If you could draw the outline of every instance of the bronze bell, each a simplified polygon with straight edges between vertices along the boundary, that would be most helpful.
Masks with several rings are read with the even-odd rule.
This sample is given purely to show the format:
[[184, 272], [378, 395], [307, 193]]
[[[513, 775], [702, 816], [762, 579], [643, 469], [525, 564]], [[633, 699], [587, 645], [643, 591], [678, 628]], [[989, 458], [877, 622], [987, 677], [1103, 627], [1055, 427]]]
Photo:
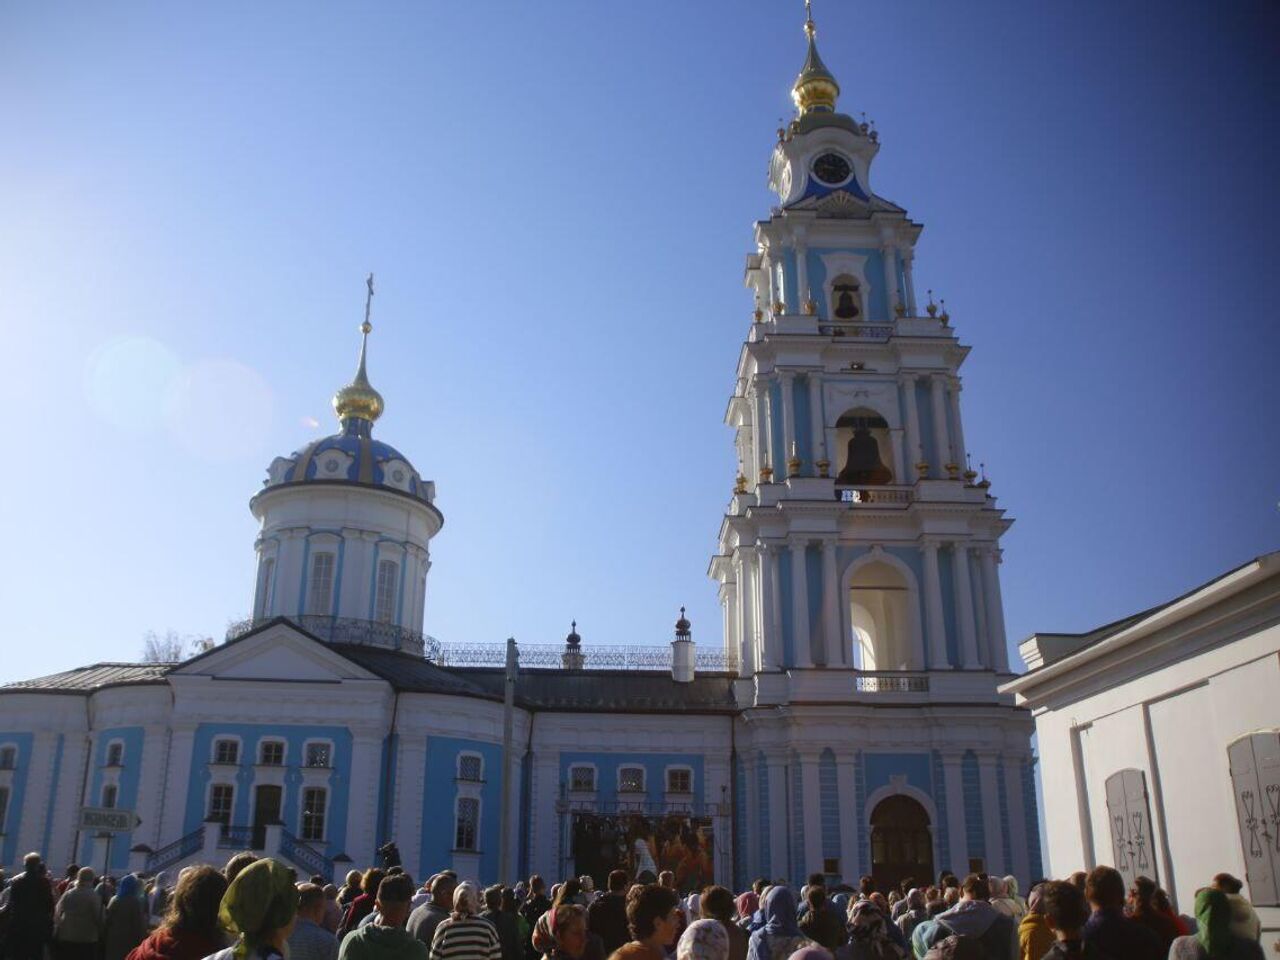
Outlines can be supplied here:
[[881, 460], [877, 441], [866, 427], [857, 427], [848, 443], [846, 463], [836, 481], [841, 484], [862, 485], [879, 485], [891, 483], [892, 472]]
[[835, 316], [842, 320], [856, 320], [860, 312], [856, 303], [854, 296], [858, 288], [856, 284], [841, 284], [834, 287], [838, 295], [835, 311]]

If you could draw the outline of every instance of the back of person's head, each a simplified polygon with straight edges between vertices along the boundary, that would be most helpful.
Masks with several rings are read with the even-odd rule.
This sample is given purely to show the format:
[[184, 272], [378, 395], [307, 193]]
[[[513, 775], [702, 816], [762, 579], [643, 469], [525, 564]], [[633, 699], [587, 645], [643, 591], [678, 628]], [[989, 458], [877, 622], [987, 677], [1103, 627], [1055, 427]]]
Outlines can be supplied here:
[[699, 903], [700, 913], [703, 918], [714, 918], [726, 924], [734, 922], [736, 911], [735, 901], [731, 891], [722, 886], [709, 886], [701, 894]]
[[545, 881], [539, 874], [533, 874], [529, 879], [529, 889], [532, 894], [540, 894], [544, 892], [545, 888]]
[[382, 881], [387, 875], [383, 869], [374, 867], [366, 870], [362, 876], [361, 881], [361, 890], [363, 894], [373, 895], [375, 897]]
[[752, 882], [752, 890], [757, 896], [761, 895], [764, 889], [768, 884], [767, 880], [763, 878], [758, 878]]
[[808, 886], [825, 886], [825, 875], [821, 873], [812, 873], [808, 876], [807, 883]]
[[1153, 880], [1145, 876], [1139, 876], [1135, 880], [1131, 893], [1136, 909], [1143, 912], [1154, 909], [1154, 897], [1157, 887]]
[[77, 872], [76, 879], [77, 885], [82, 886], [93, 886], [95, 882], [95, 873], [92, 867], [83, 867]]
[[1055, 930], [1068, 934], [1078, 932], [1085, 924], [1089, 916], [1089, 909], [1085, 897], [1073, 883], [1061, 881], [1052, 881], [1044, 885], [1040, 900], [1040, 910]]
[[166, 929], [186, 931], [205, 935], [211, 938], [218, 938], [220, 929], [218, 915], [220, 904], [228, 886], [225, 874], [208, 865], [186, 867], [179, 874], [176, 885], [170, 897], [168, 911], [163, 924]]
[[45, 869], [45, 865], [40, 854], [32, 852], [24, 856], [23, 861], [23, 868], [25, 872], [35, 875], [44, 873]]
[[392, 876], [401, 874], [405, 872], [402, 866], [398, 865], [390, 866], [386, 871], [386, 876]]
[[407, 904], [412, 900], [415, 890], [412, 879], [402, 873], [400, 874], [388, 874], [380, 880], [375, 896], [377, 902], [384, 905]]
[[966, 899], [988, 901], [991, 896], [990, 884], [987, 878], [980, 874], [972, 873], [966, 876], [961, 886], [964, 895]]
[[497, 911], [502, 908], [503, 888], [501, 884], [497, 884], [486, 888], [483, 892], [484, 901], [486, 910]]
[[869, 875], [863, 875], [859, 881], [859, 892], [862, 897], [869, 897], [875, 889], [873, 878]]
[[944, 905], [948, 907], [953, 906], [959, 902], [961, 892], [959, 886], [948, 886], [945, 890], [942, 898]]
[[323, 912], [325, 901], [324, 888], [320, 885], [310, 882], [298, 884], [298, 913], [311, 918], [318, 912]]
[[806, 900], [811, 910], [816, 911], [821, 910], [825, 903], [826, 899], [825, 889], [820, 886], [809, 886], [806, 893]]
[[236, 878], [241, 871], [251, 864], [257, 861], [258, 856], [251, 851], [243, 851], [233, 855], [227, 862], [223, 870], [223, 873], [229, 885]]
[[1097, 866], [1089, 873], [1086, 881], [1085, 894], [1088, 901], [1098, 908], [1103, 909], [1121, 908], [1125, 899], [1125, 887], [1122, 875], [1110, 866]]
[[658, 883], [662, 886], [674, 890], [676, 886], [675, 876], [673, 871], [667, 870], [662, 870], [658, 876]]
[[518, 901], [516, 893], [514, 889], [508, 887], [504, 887], [501, 892], [501, 898], [500, 907], [502, 911], [513, 912], [517, 909]]
[[79, 864], [72, 863], [67, 866], [65, 874], [65, 878], [70, 881], [75, 880], [79, 872], [80, 868]]
[[607, 881], [607, 887], [609, 892], [614, 893], [620, 893], [626, 890], [629, 878], [625, 870], [615, 869], [608, 874]]
[[323, 888], [326, 882], [322, 876], [318, 874], [310, 876], [308, 882], [319, 887]]
[[1067, 882], [1071, 883], [1074, 886], [1083, 894], [1086, 889], [1088, 873], [1082, 871], [1077, 871], [1070, 875]]
[[1003, 881], [999, 876], [989, 876], [987, 880], [989, 891], [990, 899], [999, 899], [1006, 896], [1006, 892]]
[[904, 896], [908, 893], [910, 889], [916, 886], [916, 882], [914, 877], [907, 877], [900, 881], [897, 888], [900, 894]]
[[665, 916], [679, 904], [679, 898], [673, 890], [658, 884], [650, 884], [644, 886], [635, 897], [630, 897], [627, 906], [627, 918], [632, 937], [636, 940], [643, 940], [653, 935], [656, 922]]
[[577, 878], [570, 878], [561, 884], [556, 899], [558, 905], [570, 900], [582, 893], [582, 886]]
[[1239, 879], [1232, 875], [1224, 872], [1214, 875], [1211, 886], [1225, 893], [1234, 895], [1240, 893], [1243, 888], [1243, 882]]
[[336, 900], [339, 893], [338, 887], [331, 883], [323, 884], [322, 892], [326, 900]]
[[583, 875], [578, 878], [578, 880], [581, 890], [586, 893], [591, 893], [595, 891], [594, 877], [588, 875]]
[[362, 878], [361, 871], [352, 869], [346, 875], [344, 885], [349, 888], [358, 888]]

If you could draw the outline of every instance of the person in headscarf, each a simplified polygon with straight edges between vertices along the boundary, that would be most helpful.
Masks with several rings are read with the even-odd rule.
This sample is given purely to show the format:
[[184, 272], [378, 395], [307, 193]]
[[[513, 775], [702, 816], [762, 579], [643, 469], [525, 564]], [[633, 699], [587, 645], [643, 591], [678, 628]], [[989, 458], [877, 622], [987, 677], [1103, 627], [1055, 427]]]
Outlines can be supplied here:
[[734, 920], [736, 912], [734, 899], [730, 891], [722, 886], [709, 886], [702, 892], [700, 900], [700, 917], [719, 921], [725, 929], [728, 940], [728, 960], [746, 960], [748, 941], [747, 935]]
[[807, 910], [799, 922], [800, 929], [805, 936], [829, 951], [833, 951], [842, 945], [847, 938], [844, 916], [836, 912], [827, 901], [825, 887], [810, 885], [807, 889]]
[[534, 947], [547, 960], [582, 960], [588, 944], [587, 915], [585, 908], [576, 903], [562, 903], [546, 911], [538, 920], [532, 936]]
[[735, 906], [737, 913], [737, 922], [740, 927], [748, 927], [754, 915], [759, 910], [760, 898], [754, 891], [749, 890], [736, 897]]
[[1168, 955], [1168, 960], [1264, 960], [1264, 953], [1258, 941], [1248, 937], [1242, 937], [1232, 931], [1232, 908], [1227, 894], [1220, 889], [1204, 888], [1197, 892], [1195, 900], [1195, 916], [1199, 931], [1193, 936], [1183, 936], [1174, 940]]
[[987, 955], [980, 944], [970, 938], [952, 935], [934, 945], [924, 956], [923, 960], [987, 960]]
[[429, 953], [430, 960], [501, 960], [501, 943], [492, 924], [478, 916], [482, 908], [479, 889], [469, 881], [457, 885], [453, 898], [453, 909], [449, 917], [441, 922], [435, 931]]
[[909, 960], [910, 952], [893, 934], [900, 931], [889, 921], [887, 914], [871, 900], [860, 900], [851, 905], [848, 918], [849, 943], [836, 951], [837, 960]]
[[160, 923], [167, 914], [170, 895], [168, 874], [163, 870], [157, 872], [152, 879], [150, 892], [147, 898], [147, 907], [152, 925]]
[[729, 950], [729, 938], [724, 926], [718, 919], [699, 919], [693, 921], [685, 930], [677, 944], [677, 960], [728, 960]]
[[919, 888], [911, 888], [908, 892], [906, 899], [906, 908], [897, 919], [896, 923], [904, 938], [909, 939], [916, 926], [929, 918], [924, 891]]
[[107, 905], [104, 937], [103, 960], [122, 960], [147, 937], [148, 921], [142, 898], [142, 886], [138, 877], [131, 873], [122, 878], [114, 895]]
[[228, 885], [224, 875], [209, 865], [187, 867], [181, 872], [170, 900], [169, 910], [162, 925], [129, 954], [126, 960], [201, 960], [226, 946], [227, 938], [219, 923], [219, 908]]
[[794, 952], [787, 960], [833, 960], [833, 954], [828, 950], [823, 947], [816, 945], [812, 945], [802, 948]]
[[777, 885], [769, 888], [762, 898], [760, 911], [763, 923], [751, 936], [748, 948], [748, 960], [785, 960], [798, 950], [815, 944], [801, 933], [796, 916], [796, 902], [788, 886]]
[[274, 859], [261, 858], [242, 869], [228, 887], [219, 908], [219, 918], [223, 927], [238, 939], [232, 946], [212, 955], [211, 960], [273, 960], [284, 956], [288, 939], [294, 927], [299, 896], [294, 871]]
[[683, 908], [687, 917], [690, 922], [700, 919], [700, 891], [695, 891], [687, 896], [683, 903]]
[[1031, 890], [1027, 904], [1027, 910], [1018, 926], [1019, 960], [1040, 960], [1053, 946], [1055, 937], [1041, 909], [1041, 902], [1044, 884], [1038, 884]]

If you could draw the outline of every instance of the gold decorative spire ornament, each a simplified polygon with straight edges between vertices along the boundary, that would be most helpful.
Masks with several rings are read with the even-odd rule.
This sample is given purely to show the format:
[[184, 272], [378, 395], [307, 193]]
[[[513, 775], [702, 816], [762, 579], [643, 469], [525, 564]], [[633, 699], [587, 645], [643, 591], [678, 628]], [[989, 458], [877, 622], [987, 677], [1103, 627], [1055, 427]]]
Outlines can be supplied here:
[[365, 319], [361, 326], [362, 340], [357, 370], [352, 382], [337, 391], [332, 400], [333, 407], [340, 421], [344, 423], [350, 420], [366, 421], [371, 424], [381, 416], [385, 406], [383, 398], [371, 385], [368, 380], [366, 366], [367, 343], [372, 327], [370, 320], [372, 298], [374, 294], [373, 277], [371, 272], [367, 279], [367, 290]]
[[801, 116], [813, 110], [834, 111], [840, 90], [838, 83], [821, 59], [816, 46], [816, 27], [812, 17], [811, 0], [806, 0], [806, 20], [804, 28], [808, 41], [807, 57], [793, 87], [792, 96], [798, 112]]

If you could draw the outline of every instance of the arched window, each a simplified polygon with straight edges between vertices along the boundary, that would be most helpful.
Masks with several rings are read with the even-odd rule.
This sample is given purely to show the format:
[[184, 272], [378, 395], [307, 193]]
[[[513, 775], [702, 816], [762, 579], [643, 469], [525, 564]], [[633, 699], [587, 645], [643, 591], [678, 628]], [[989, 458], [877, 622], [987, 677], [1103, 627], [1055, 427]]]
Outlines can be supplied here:
[[912, 633], [913, 627], [908, 608], [909, 588], [902, 575], [895, 567], [881, 560], [874, 560], [856, 569], [850, 583], [850, 615], [853, 637], [855, 666], [862, 670], [898, 670], [911, 669]]
[[836, 422], [836, 449], [840, 458], [840, 466], [836, 484], [854, 486], [868, 486], [889, 484], [895, 480], [890, 464], [892, 457], [892, 441], [887, 422], [879, 415], [867, 409], [856, 409], [845, 413]]
[[375, 605], [375, 621], [383, 623], [391, 623], [395, 617], [396, 598], [399, 576], [399, 565], [395, 560], [383, 559], [379, 561], [377, 569]]
[[840, 274], [830, 283], [831, 309], [830, 315], [835, 321], [847, 322], [862, 321], [865, 317], [862, 283], [850, 274]]
[[871, 874], [877, 888], [882, 890], [895, 888], [906, 877], [922, 878], [933, 876], [933, 861], [932, 838], [928, 814], [918, 801], [902, 793], [886, 798], [877, 804], [871, 815]]
[[308, 614], [318, 616], [329, 616], [332, 612], [333, 581], [335, 569], [335, 553], [325, 551], [315, 553], [312, 558], [308, 590], [306, 610]]

